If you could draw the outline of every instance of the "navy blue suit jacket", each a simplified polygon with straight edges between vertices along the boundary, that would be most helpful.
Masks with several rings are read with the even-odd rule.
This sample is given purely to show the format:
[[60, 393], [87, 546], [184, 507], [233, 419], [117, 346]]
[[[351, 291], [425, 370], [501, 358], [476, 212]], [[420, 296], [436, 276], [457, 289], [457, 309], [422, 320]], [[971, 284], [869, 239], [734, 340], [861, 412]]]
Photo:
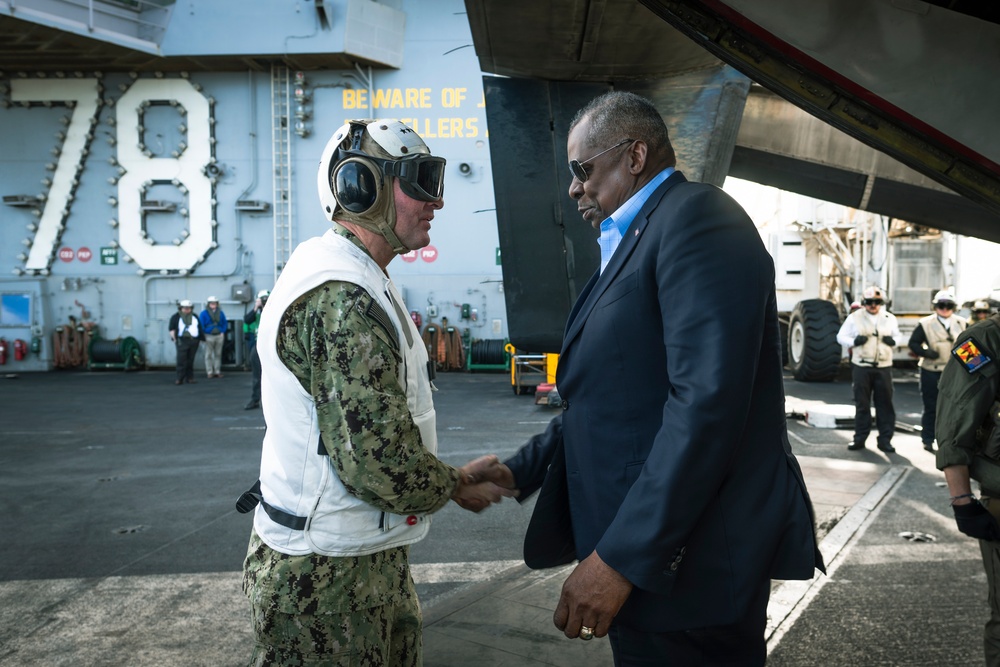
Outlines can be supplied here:
[[549, 567], [588, 557], [593, 551], [636, 586], [616, 620], [635, 629], [658, 632], [730, 624], [739, 619], [766, 579], [809, 579], [823, 564], [817, 548], [811, 503], [787, 438], [773, 263], [750, 219], [737, 203], [715, 186], [690, 183], [676, 172], [651, 195], [633, 222], [603, 274], [596, 274], [582, 291], [569, 317], [557, 372], [557, 386], [563, 401], [563, 412], [507, 462], [524, 498], [541, 489], [525, 539], [524, 558], [531, 567]]

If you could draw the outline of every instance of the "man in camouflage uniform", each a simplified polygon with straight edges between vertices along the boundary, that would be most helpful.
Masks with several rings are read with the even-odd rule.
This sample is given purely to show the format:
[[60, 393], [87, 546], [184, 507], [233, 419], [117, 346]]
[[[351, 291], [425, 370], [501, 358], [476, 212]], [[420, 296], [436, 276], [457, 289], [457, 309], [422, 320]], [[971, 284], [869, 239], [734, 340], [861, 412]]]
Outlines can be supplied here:
[[[986, 665], [1000, 667], [1000, 536], [1000, 434], [1000, 343], [1000, 315], [994, 315], [964, 330], [957, 338], [939, 385], [936, 431], [938, 446], [936, 464], [944, 473], [951, 496], [951, 503], [959, 530], [967, 536], [978, 538], [987, 579], [991, 617], [985, 626], [984, 641]], [[981, 497], [977, 500], [972, 492], [970, 479], [976, 479], [980, 485]]]
[[250, 599], [255, 642], [250, 665], [381, 665], [392, 667], [421, 664], [421, 615], [408, 565], [408, 545], [425, 536], [431, 515], [453, 499], [476, 511], [510, 493], [484, 481], [498, 468], [497, 457], [483, 457], [458, 470], [435, 458], [436, 435], [425, 348], [385, 268], [397, 254], [428, 245], [431, 220], [442, 205], [444, 159], [432, 156], [418, 135], [398, 121], [350, 121], [338, 130], [325, 149], [318, 176], [321, 203], [334, 229], [299, 246], [285, 267], [261, 316], [257, 347], [263, 369], [262, 400], [266, 424], [260, 480], [240, 501], [241, 511], [256, 505], [254, 526], [244, 566], [244, 591]]

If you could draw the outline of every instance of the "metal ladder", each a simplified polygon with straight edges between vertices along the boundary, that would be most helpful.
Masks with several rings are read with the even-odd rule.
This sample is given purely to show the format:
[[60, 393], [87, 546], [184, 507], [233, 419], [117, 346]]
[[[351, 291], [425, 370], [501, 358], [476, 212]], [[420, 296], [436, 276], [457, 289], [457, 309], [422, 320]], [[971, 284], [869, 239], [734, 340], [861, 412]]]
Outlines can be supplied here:
[[287, 67], [274, 65], [271, 70], [272, 126], [272, 159], [274, 167], [273, 189], [274, 275], [275, 282], [288, 259], [292, 251], [291, 222], [292, 193], [291, 188], [291, 142], [292, 122], [290, 116], [291, 89], [289, 71]]

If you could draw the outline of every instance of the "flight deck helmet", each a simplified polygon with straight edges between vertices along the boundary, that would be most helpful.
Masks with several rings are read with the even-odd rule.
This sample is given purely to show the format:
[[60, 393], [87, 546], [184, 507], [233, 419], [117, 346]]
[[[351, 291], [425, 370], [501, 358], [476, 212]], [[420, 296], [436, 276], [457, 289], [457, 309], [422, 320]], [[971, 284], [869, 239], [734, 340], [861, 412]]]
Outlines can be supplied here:
[[878, 286], [870, 286], [863, 291], [861, 305], [871, 305], [876, 304], [881, 305], [885, 300], [884, 292]]
[[949, 290], [940, 290], [933, 296], [932, 303], [935, 308], [949, 308], [953, 310], [956, 308], [956, 303], [954, 295]]
[[321, 158], [317, 176], [319, 196], [327, 219], [352, 222], [383, 236], [397, 254], [412, 250], [404, 246], [394, 232], [396, 216], [392, 185], [393, 179], [398, 179], [404, 193], [416, 200], [431, 202], [440, 201], [443, 196], [443, 186], [445, 159], [431, 155], [430, 150], [417, 133], [397, 119], [364, 119], [350, 121], [337, 130], [326, 145]]

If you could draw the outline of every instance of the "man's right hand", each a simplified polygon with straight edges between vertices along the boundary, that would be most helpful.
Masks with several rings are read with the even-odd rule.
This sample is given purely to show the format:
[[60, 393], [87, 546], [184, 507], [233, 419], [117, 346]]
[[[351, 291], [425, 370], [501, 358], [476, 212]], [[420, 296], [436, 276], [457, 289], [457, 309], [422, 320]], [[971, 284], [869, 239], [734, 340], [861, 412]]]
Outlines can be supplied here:
[[486, 481], [494, 483], [504, 488], [515, 489], [515, 482], [511, 470], [501, 462], [496, 455], [486, 455], [473, 460], [460, 468], [464, 481], [469, 484], [474, 484]]
[[456, 503], [465, 509], [475, 512], [481, 511], [493, 503], [498, 503], [505, 497], [514, 497], [518, 495], [513, 476], [509, 468], [500, 462], [496, 455], [487, 455], [471, 461], [459, 469], [459, 482], [452, 496]]
[[498, 504], [506, 497], [513, 497], [517, 496], [517, 491], [501, 487], [491, 482], [486, 482], [470, 485], [460, 481], [452, 495], [452, 499], [462, 508], [478, 514], [492, 504]]
[[863, 335], [859, 335], [855, 337], [854, 342], [854, 346], [859, 346], [864, 344], [868, 339], [868, 337]]
[[983, 540], [994, 541], [1000, 540], [1000, 526], [991, 513], [975, 499], [966, 504], [956, 504], [952, 506], [958, 528], [964, 535]]

